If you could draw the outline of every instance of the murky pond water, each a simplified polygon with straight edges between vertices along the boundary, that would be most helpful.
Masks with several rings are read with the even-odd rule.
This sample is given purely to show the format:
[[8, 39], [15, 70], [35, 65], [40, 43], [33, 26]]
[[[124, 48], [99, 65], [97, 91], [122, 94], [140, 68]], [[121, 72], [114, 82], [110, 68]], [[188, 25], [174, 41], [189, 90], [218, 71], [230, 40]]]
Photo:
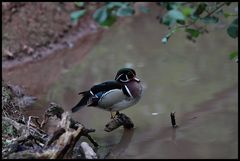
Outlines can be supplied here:
[[[96, 108], [85, 108], [72, 116], [88, 127], [95, 128], [96, 132], [92, 135], [101, 146], [100, 150], [103, 158], [110, 148], [112, 152], [106, 156], [110, 158], [237, 158], [238, 152], [238, 85], [238, 73], [237, 64], [228, 59], [228, 53], [237, 48], [237, 42], [233, 40], [221, 29], [215, 28], [208, 34], [200, 37], [195, 44], [186, 40], [183, 32], [176, 33], [169, 41], [167, 45], [161, 44], [161, 38], [168, 32], [167, 28], [160, 25], [155, 18], [157, 12], [153, 8], [149, 14], [127, 18], [116, 24], [103, 34], [101, 39], [82, 60], [71, 60], [80, 63], [67, 63], [63, 66], [56, 66], [57, 61], [63, 63], [64, 59], [73, 55], [82, 50], [81, 42], [72, 49], [66, 50], [64, 55], [43, 61], [36, 69], [21, 76], [21, 71], [34, 68], [34, 64], [17, 69], [12, 72], [12, 76], [5, 75], [7, 79], [22, 79], [16, 83], [27, 82], [33, 86], [28, 88], [29, 93], [36, 93], [40, 100], [47, 102], [54, 101], [63, 106], [66, 110], [70, 110], [80, 99], [78, 92], [88, 89], [94, 84], [113, 79], [117, 70], [123, 67], [131, 67], [135, 69], [144, 86], [144, 93], [140, 103], [122, 112], [129, 116], [135, 124], [135, 128], [131, 130], [125, 130], [121, 128], [109, 133], [104, 131], [104, 127], [110, 118], [110, 113]], [[47, 70], [40, 70], [42, 81], [52, 80], [51, 84], [44, 82], [35, 85], [23, 78], [38, 75], [37, 69], [43, 68]], [[173, 129], [170, 122], [170, 114], [174, 110], [179, 128]], [[34, 107], [34, 109], [29, 109], [31, 114], [39, 115], [45, 108]], [[18, 73], [18, 77], [14, 77], [14, 73]], [[52, 74], [54, 69], [57, 74]], [[45, 89], [44, 94], [41, 90]]]

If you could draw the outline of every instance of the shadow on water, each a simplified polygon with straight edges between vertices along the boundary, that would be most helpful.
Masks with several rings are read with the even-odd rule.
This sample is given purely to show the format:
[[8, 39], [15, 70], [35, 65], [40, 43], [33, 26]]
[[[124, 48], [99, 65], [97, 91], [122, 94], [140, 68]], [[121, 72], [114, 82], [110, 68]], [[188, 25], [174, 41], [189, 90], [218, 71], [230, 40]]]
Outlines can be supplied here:
[[[80, 112], [73, 114], [74, 118], [80, 121], [89, 128], [95, 128], [96, 132], [92, 135], [100, 145], [112, 149], [111, 153], [113, 158], [237, 158], [238, 150], [238, 108], [237, 90], [238, 73], [237, 64], [228, 59], [228, 53], [237, 48], [237, 43], [228, 36], [223, 29], [216, 27], [210, 27], [210, 33], [200, 37], [195, 44], [186, 40], [184, 32], [176, 33], [169, 41], [167, 45], [161, 44], [161, 39], [168, 31], [166, 27], [160, 25], [155, 18], [159, 9], [152, 6], [149, 14], [125, 18], [103, 33], [101, 40], [93, 48], [86, 50], [84, 57], [80, 57], [77, 53], [83, 50], [84, 43], [80, 42], [72, 50], [65, 50], [53, 59], [17, 68], [10, 72], [3, 74], [5, 78], [19, 84], [29, 85], [28, 92], [38, 97], [40, 101], [48, 102], [54, 101], [63, 106], [66, 110], [70, 110], [80, 99], [78, 92], [88, 89], [94, 84], [113, 79], [117, 70], [125, 66], [134, 68], [144, 84], [144, 93], [140, 102], [136, 105], [123, 111], [133, 120], [135, 127], [132, 131], [125, 131], [120, 128], [110, 133], [106, 133], [103, 129], [110, 118], [110, 113], [96, 108], [83, 108]], [[171, 111], [176, 111], [176, 120], [179, 127], [174, 130], [171, 126], [169, 117]], [[32, 115], [37, 115], [45, 110], [41, 107], [35, 107], [27, 112]], [[73, 63], [68, 63], [66, 59], [71, 59]]]
[[115, 146], [113, 148], [105, 158], [108, 159], [116, 159], [120, 157], [122, 154], [123, 156], [123, 154], [128, 147], [130, 143], [134, 133], [134, 128], [132, 129], [124, 129], [123, 134], [119, 143]]

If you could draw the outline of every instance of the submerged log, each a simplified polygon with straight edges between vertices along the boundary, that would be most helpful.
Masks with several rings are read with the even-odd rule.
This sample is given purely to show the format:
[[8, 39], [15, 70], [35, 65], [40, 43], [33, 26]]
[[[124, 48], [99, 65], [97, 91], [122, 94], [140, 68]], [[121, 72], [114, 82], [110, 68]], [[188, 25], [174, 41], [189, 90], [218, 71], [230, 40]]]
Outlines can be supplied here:
[[125, 126], [123, 127], [129, 129], [134, 127], [134, 125], [132, 121], [129, 117], [122, 113], [118, 113], [110, 122], [105, 125], [105, 129], [104, 130], [108, 132], [110, 132], [121, 126]]

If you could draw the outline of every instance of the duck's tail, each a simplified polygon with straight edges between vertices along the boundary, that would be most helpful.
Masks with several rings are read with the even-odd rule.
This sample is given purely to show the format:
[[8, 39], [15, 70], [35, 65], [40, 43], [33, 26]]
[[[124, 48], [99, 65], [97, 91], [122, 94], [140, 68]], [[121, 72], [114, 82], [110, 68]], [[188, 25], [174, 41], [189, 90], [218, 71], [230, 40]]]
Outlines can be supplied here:
[[83, 94], [83, 96], [81, 100], [79, 101], [77, 105], [76, 105], [71, 109], [73, 113], [77, 111], [81, 108], [87, 105], [88, 102], [90, 97], [91, 97], [91, 95], [90, 91], [83, 91], [85, 92], [81, 92], [78, 94]]

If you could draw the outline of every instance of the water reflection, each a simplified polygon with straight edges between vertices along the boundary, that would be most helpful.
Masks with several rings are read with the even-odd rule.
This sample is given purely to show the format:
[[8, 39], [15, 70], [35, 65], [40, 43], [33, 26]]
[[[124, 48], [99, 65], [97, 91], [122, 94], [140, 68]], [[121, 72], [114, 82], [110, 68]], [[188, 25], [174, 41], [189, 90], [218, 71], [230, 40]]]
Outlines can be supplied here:
[[124, 153], [128, 147], [128, 146], [130, 143], [134, 133], [134, 128], [132, 129], [124, 129], [120, 142], [110, 150], [110, 152], [106, 157], [106, 159], [116, 159], [120, 157], [122, 155], [124, 155]]

